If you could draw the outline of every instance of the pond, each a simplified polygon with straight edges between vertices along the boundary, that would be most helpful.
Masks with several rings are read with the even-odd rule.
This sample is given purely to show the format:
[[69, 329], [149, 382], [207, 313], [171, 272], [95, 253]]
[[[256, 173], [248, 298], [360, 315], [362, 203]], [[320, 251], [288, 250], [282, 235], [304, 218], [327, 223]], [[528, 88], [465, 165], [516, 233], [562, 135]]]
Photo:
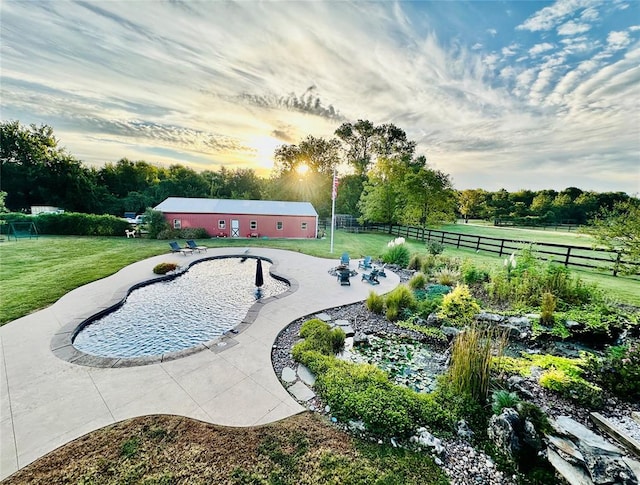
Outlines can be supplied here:
[[[217, 258], [196, 263], [185, 272], [173, 279], [150, 284], [131, 291], [122, 305], [110, 313], [88, 324], [75, 337], [73, 344], [78, 350], [94, 356], [127, 358], [159, 355], [184, 350], [216, 339], [240, 324], [256, 301], [255, 292], [255, 281], [257, 260], [252, 258]], [[262, 299], [285, 292], [289, 289], [288, 284], [269, 275], [271, 263], [261, 260], [265, 280], [262, 289]]]

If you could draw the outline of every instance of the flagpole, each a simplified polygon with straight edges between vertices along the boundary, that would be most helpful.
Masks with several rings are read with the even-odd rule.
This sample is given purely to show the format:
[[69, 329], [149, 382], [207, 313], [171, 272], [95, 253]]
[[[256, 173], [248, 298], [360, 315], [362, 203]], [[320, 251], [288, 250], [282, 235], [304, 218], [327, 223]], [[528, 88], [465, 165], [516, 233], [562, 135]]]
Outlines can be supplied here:
[[333, 253], [334, 241], [335, 214], [335, 209], [336, 191], [337, 193], [336, 184], [337, 170], [334, 168], [332, 184], [332, 204], [331, 227], [330, 249], [330, 253]]

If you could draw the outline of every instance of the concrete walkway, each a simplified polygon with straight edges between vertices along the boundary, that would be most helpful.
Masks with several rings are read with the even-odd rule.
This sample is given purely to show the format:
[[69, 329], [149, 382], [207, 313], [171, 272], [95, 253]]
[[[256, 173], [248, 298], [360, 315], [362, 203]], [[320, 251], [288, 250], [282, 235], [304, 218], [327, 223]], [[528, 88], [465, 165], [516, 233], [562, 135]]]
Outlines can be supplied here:
[[[244, 331], [233, 338], [222, 353], [219, 348], [207, 349], [176, 360], [135, 367], [109, 368], [88, 367], [67, 362], [55, 356], [51, 350], [53, 336], [70, 323], [78, 323], [121, 298], [132, 285], [153, 277], [152, 268], [160, 262], [175, 262], [180, 264], [215, 255], [241, 255], [245, 249], [216, 248], [193, 256], [162, 255], [130, 265], [112, 276], [86, 285], [67, 294], [50, 307], [0, 327], [0, 479], [60, 446], [91, 431], [127, 418], [152, 414], [177, 414], [221, 425], [250, 426], [272, 422], [298, 413], [304, 410], [282, 386], [271, 365], [271, 347], [278, 333], [296, 318], [332, 307], [364, 300], [372, 289], [382, 295], [399, 284], [399, 278], [390, 271], [377, 287], [361, 282], [359, 276], [352, 278], [352, 286], [342, 286], [328, 273], [339, 261], [316, 258], [293, 252], [251, 247], [251, 254], [272, 259], [277, 272], [291, 280], [295, 291], [282, 298], [269, 301], [262, 306], [254, 322]], [[355, 270], [357, 263], [353, 260], [350, 267]]]

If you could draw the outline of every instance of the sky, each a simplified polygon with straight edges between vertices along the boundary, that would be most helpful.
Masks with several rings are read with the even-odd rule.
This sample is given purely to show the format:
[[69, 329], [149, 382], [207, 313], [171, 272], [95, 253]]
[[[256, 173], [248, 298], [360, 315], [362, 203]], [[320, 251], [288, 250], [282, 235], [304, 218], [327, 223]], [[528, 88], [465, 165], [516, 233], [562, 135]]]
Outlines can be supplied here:
[[476, 1], [217, 1], [179, 0], [23, 1], [3, 0], [0, 4], [0, 119], [51, 125], [62, 146], [87, 165], [98, 166], [124, 158], [164, 165], [179, 163], [198, 170], [249, 168], [268, 176], [276, 146], [298, 143], [308, 135], [329, 138], [342, 123], [365, 119], [377, 124], [392, 123], [406, 131], [431, 167], [449, 173], [456, 189], [473, 188], [519, 190], [561, 189], [572, 186], [586, 190], [640, 193], [640, 0]]

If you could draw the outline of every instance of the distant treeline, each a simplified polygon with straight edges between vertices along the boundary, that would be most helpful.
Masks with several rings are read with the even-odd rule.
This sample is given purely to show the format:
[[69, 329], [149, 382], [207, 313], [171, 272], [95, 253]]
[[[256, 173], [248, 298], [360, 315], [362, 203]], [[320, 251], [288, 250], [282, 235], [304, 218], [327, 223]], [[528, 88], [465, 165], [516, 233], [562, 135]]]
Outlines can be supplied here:
[[[341, 177], [335, 212], [354, 216], [369, 222], [421, 224], [450, 219], [456, 215], [485, 219], [526, 218], [531, 222], [584, 224], [604, 208], [611, 209], [616, 202], [628, 200], [629, 196], [623, 192], [609, 193], [584, 192], [573, 187], [557, 192], [552, 190], [507, 192], [503, 189], [492, 193], [481, 189], [453, 191], [448, 175], [429, 168], [425, 158], [415, 156], [415, 143], [407, 139], [404, 131], [392, 125], [376, 126], [360, 119], [356, 124], [344, 123], [336, 132], [336, 138], [328, 139], [308, 137], [296, 145], [283, 145], [274, 152], [275, 165], [270, 178], [259, 177], [253, 169], [227, 169], [196, 171], [180, 164], [164, 167], [143, 161], [132, 161], [125, 158], [98, 168], [87, 166], [59, 146], [51, 127], [46, 125], [25, 127], [17, 121], [0, 123], [0, 196], [0, 210], [28, 213], [32, 205], [58, 206], [68, 212], [115, 215], [121, 217], [127, 212], [141, 213], [170, 196], [239, 199], [303, 200], [311, 201], [322, 218], [330, 215], [332, 174], [338, 163], [346, 162], [352, 167], [354, 174]], [[309, 173], [303, 177], [296, 170], [301, 163], [308, 165]]]

